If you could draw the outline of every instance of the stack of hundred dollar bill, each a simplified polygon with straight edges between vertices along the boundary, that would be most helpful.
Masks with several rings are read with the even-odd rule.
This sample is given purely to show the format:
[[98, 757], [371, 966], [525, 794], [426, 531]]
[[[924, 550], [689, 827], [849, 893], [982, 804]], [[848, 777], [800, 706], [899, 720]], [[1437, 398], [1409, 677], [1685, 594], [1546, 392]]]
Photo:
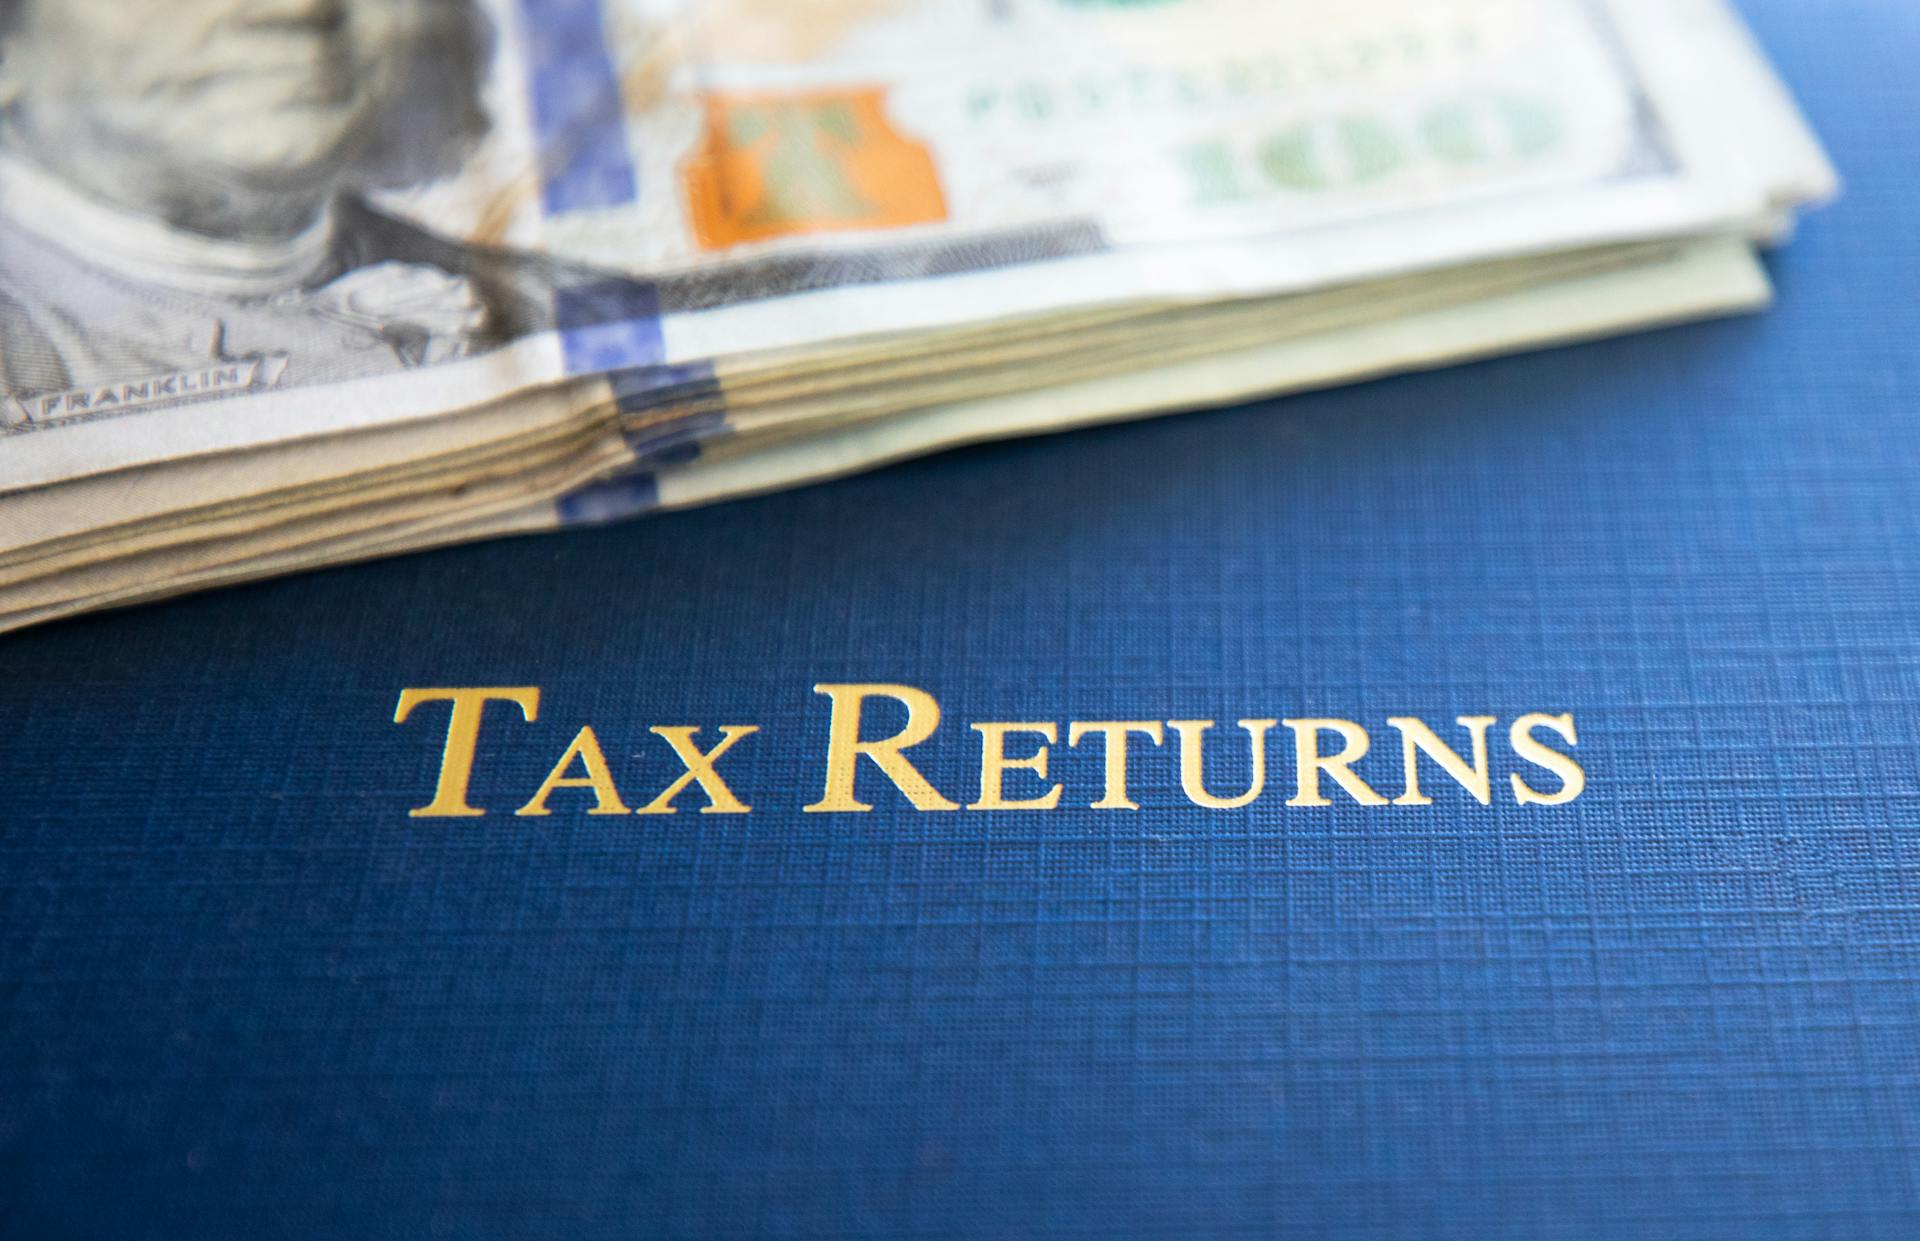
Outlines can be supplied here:
[[0, 0], [0, 628], [242, 579], [458, 541], [622, 517], [825, 478], [953, 444], [1223, 403], [1471, 357], [1763, 306], [1770, 290], [1754, 254], [1835, 187], [1823, 153], [1743, 24], [1722, 0]]

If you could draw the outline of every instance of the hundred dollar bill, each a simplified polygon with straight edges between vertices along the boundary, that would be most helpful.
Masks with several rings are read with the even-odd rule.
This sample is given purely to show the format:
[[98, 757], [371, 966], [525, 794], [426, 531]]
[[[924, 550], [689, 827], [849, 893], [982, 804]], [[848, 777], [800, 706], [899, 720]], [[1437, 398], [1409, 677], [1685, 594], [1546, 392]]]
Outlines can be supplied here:
[[214, 453], [363, 432], [604, 374], [623, 416], [666, 407], [691, 384], [710, 394], [698, 417], [727, 425], [729, 379], [819, 364], [857, 341], [1154, 304], [1268, 295], [1579, 247], [1690, 235], [1762, 236], [1833, 185], [1817, 144], [1721, 0], [705, 0], [0, 0], [10, 104], [0, 116], [0, 493]]
[[224, 527], [217, 512], [202, 523], [202, 537], [159, 544], [139, 543], [110, 558], [79, 562], [60, 574], [7, 574], [0, 582], [0, 630], [79, 612], [301, 569], [485, 537], [541, 531], [653, 509], [684, 507], [839, 475], [964, 442], [1000, 436], [1034, 434], [1176, 408], [1195, 408], [1614, 332], [1629, 327], [1761, 307], [1770, 296], [1765, 276], [1745, 244], [1723, 239], [1625, 251], [1613, 262], [1542, 278], [1534, 287], [1495, 291], [1456, 306], [1417, 308], [1370, 323], [1354, 323], [1196, 359], [1149, 366], [1137, 374], [1061, 383], [1012, 397], [958, 402], [826, 433], [787, 438], [754, 450], [660, 470], [607, 469], [619, 450], [589, 436], [577, 445], [534, 448], [517, 468], [497, 469], [495, 457], [460, 463], [436, 486], [349, 494], [333, 507], [292, 502], [272, 520]]
[[942, 332], [907, 348], [881, 346], [857, 351], [847, 367], [782, 372], [730, 391], [724, 424], [696, 413], [713, 394], [697, 384], [678, 407], [715, 434], [703, 438], [687, 426], [663, 436], [649, 420], [673, 408], [631, 418], [621, 413], [613, 386], [597, 379], [529, 394], [450, 417], [397, 424], [349, 437], [297, 440], [250, 451], [241, 462], [224, 455], [173, 462], [141, 471], [97, 475], [13, 495], [6, 503], [9, 533], [0, 546], [0, 588], [77, 569], [99, 560], [192, 545], [360, 506], [385, 495], [457, 490], [490, 464], [528, 461], [554, 446], [597, 438], [624, 474], [659, 470], [697, 443], [703, 463], [761, 454], [792, 438], [836, 433], [864, 440], [866, 425], [935, 407], [970, 409], [982, 435], [1002, 433], [1001, 398], [1066, 391], [1077, 379], [1155, 375], [1136, 391], [1165, 392], [1160, 376], [1181, 373], [1178, 364], [1309, 337], [1556, 284], [1597, 272], [1654, 272], [1674, 252], [1671, 243], [1638, 243], [1480, 265], [1459, 273], [1403, 277], [1303, 296], [1240, 300], [1197, 307], [1144, 306], [1124, 316], [1074, 316], [1016, 333]]
[[[1454, 306], [1417, 308], [1373, 322], [1356, 322], [1207, 356], [1177, 358], [1139, 372], [1082, 378], [1013, 395], [939, 405], [845, 429], [831, 429], [661, 470], [650, 480], [653, 507], [684, 508], [838, 477], [939, 450], [992, 439], [1041, 434], [1174, 411], [1201, 409], [1422, 369], [1487, 356], [1590, 339], [1622, 331], [1762, 308], [1772, 299], [1766, 273], [1749, 248], [1729, 240], [1703, 240], [1658, 251], [1637, 251], [1621, 264], [1544, 279], [1536, 287], [1508, 289]], [[587, 511], [577, 496], [558, 504], [554, 520], [566, 525]], [[591, 515], [604, 519], [626, 515], [611, 505]]]

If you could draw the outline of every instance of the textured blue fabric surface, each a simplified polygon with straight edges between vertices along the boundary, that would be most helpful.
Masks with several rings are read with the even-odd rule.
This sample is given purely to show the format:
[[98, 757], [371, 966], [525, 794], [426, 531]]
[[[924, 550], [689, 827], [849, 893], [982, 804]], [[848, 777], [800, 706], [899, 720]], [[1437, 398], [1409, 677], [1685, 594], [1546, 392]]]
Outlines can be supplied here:
[[[1913, 1238], [1920, 1230], [1920, 179], [1920, 8], [1904, 3], [1762, 1], [1750, 12], [1849, 176], [1850, 194], [1774, 263], [1783, 299], [1774, 313], [1216, 413], [963, 452], [826, 487], [598, 531], [450, 551], [253, 587], [0, 639], [0, 1236], [27, 1238], [505, 1238], [764, 1237]], [[1150, 717], [1576, 712], [1590, 789], [1567, 808], [1480, 807], [1436, 777], [1432, 809], [1204, 812], [1182, 805], [1166, 750], [1135, 762], [1141, 813], [811, 815], [825, 714], [812, 682], [902, 680], [938, 693], [952, 720]], [[614, 818], [510, 816], [577, 726], [592, 723], [621, 771], [672, 772], [649, 724], [761, 723], [726, 774], [758, 797], [753, 815]], [[489, 723], [474, 791], [487, 819], [410, 823], [433, 780], [438, 722], [390, 723], [402, 685], [539, 684], [541, 724]], [[928, 774], [969, 794], [974, 748], [950, 738]]]

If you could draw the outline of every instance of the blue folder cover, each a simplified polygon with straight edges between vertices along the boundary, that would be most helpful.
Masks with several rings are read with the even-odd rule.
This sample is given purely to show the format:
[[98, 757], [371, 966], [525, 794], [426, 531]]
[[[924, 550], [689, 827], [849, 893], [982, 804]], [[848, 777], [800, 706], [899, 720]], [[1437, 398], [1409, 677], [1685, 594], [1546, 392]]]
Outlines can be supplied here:
[[[1920, 181], [1920, 9], [1890, 1], [1754, 0], [1749, 13], [1849, 176], [1849, 196], [1772, 261], [1782, 300], [1772, 313], [1218, 412], [955, 453], [842, 483], [619, 527], [403, 558], [59, 625], [0, 642], [0, 1236], [24, 1238], [1249, 1237], [1426, 1238], [1914, 1238], [1920, 1227]], [[1198, 806], [1182, 789], [1177, 732], [1130, 738], [1127, 809], [1107, 809], [1100, 733], [1066, 744], [1071, 722], [1212, 720], [1202, 787], [1225, 799], [1252, 780], [1245, 719], [1350, 719], [1373, 741], [1355, 771], [1389, 800], [1403, 797], [1400, 719], [1419, 718], [1467, 764], [1471, 716], [1491, 716], [1488, 804], [1419, 750], [1423, 804], [1363, 805], [1324, 771], [1328, 806], [1295, 805], [1296, 728], [1270, 728], [1266, 795], [1235, 810]], [[918, 810], [871, 758], [858, 758], [863, 813], [826, 813], [831, 683], [909, 685], [939, 703], [939, 731], [902, 755], [958, 811]], [[500, 698], [485, 707], [465, 798], [483, 817], [409, 815], [436, 795], [453, 707], [428, 695], [395, 724], [402, 689], [538, 688], [537, 710]], [[751, 813], [700, 813], [712, 791], [689, 779], [670, 814], [603, 814], [593, 786], [557, 784], [542, 815], [516, 815], [559, 764], [639, 810], [684, 770], [671, 736], [710, 754], [724, 725], [749, 726], [711, 772]], [[1010, 762], [1050, 748], [1050, 772], [1007, 766], [1005, 799], [1064, 789], [1054, 811], [978, 810], [984, 722], [1054, 723], [1000, 738]], [[1510, 744], [1521, 714], [1571, 715], [1578, 745], [1543, 726], [1527, 736], [1579, 762], [1578, 797], [1522, 804], [1510, 775], [1551, 798], [1569, 786]], [[872, 698], [860, 740], [901, 729], [906, 710]]]

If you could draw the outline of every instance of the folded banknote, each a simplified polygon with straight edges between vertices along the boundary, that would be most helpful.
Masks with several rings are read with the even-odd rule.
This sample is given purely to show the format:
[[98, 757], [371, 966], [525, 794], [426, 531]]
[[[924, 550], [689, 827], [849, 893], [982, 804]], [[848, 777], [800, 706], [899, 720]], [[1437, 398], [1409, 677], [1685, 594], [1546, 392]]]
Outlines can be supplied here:
[[1185, 408], [1764, 304], [1768, 290], [1751, 254], [1835, 188], [1828, 162], [1758, 48], [1721, 0], [985, 0], [6, 0], [0, 7], [13, 93], [0, 125], [0, 626], [409, 547], [614, 517], [805, 481], [960, 442]]

